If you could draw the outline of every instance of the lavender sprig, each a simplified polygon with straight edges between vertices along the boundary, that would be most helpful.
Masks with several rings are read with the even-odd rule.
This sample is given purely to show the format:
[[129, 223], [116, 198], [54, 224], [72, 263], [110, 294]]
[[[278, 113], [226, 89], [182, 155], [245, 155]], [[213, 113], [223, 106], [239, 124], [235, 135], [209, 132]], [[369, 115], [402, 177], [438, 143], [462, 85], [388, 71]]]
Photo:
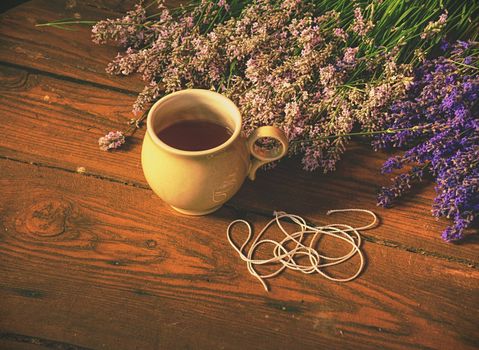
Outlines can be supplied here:
[[98, 142], [99, 145], [101, 150], [106, 151], [119, 148], [120, 147], [125, 143], [125, 136], [123, 132], [119, 131], [110, 131], [109, 133], [99, 139]]
[[141, 126], [144, 120], [147, 116], [147, 111], [138, 118], [133, 118], [128, 121], [129, 126], [126, 131], [111, 131], [104, 136], [99, 138], [98, 142], [101, 150], [106, 151], [117, 149], [123, 146], [126, 142], [127, 137], [131, 137]]

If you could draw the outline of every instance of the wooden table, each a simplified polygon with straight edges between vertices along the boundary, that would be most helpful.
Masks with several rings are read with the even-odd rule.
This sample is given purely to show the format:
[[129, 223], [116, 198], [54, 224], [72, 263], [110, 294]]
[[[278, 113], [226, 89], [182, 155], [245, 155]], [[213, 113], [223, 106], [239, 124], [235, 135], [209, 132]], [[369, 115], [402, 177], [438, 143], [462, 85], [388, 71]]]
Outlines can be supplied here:
[[[68, 17], [95, 19], [116, 16], [129, 7], [128, 1], [33, 0], [2, 14], [0, 20], [0, 349], [456, 349], [473, 349], [479, 347], [478, 237], [458, 245], [444, 243], [439, 235], [449, 222], [432, 218], [429, 211], [434, 193], [433, 184], [423, 185], [393, 209], [386, 210], [375, 206], [378, 186], [390, 183], [389, 177], [380, 175], [379, 168], [388, 155], [372, 153], [367, 146], [352, 145], [334, 175], [303, 172], [296, 160], [284, 161], [274, 170], [260, 173], [255, 183], [247, 181], [239, 193], [217, 213], [203, 217], [179, 216], [153, 194], [145, 182], [140, 165], [140, 152], [144, 129], [136, 134], [127, 149], [109, 153], [98, 150], [97, 139], [110, 130], [122, 129], [130, 115], [131, 105], [144, 84], [139, 79], [108, 76], [104, 66], [116, 55], [116, 48], [94, 45], [85, 26], [74, 32], [33, 26], [37, 23]], [[225, 230], [231, 220], [246, 217], [258, 230], [269, 220], [275, 208], [299, 214], [316, 223], [340, 222], [358, 225], [369, 219], [363, 214], [338, 214], [333, 218], [325, 217], [326, 210], [351, 207], [375, 210], [382, 220], [378, 228], [364, 232], [364, 249], [368, 262], [363, 274], [354, 282], [339, 284], [320, 277], [288, 271], [269, 281], [271, 291], [266, 293], [226, 241]], [[343, 248], [329, 243], [330, 253], [338, 253]], [[353, 271], [352, 263], [337, 274]]]

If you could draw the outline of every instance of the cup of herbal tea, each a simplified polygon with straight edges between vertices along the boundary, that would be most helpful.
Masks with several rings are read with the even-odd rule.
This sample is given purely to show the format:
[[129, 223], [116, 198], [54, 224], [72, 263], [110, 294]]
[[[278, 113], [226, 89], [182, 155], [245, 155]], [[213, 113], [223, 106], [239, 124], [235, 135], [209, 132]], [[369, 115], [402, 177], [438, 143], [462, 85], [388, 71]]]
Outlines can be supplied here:
[[[167, 95], [155, 103], [150, 110], [147, 117], [147, 130], [143, 142], [141, 159], [145, 178], [152, 189], [160, 198], [179, 212], [190, 215], [205, 215], [218, 209], [238, 191], [247, 176], [254, 181], [257, 169], [264, 164], [280, 159], [287, 153], [288, 145], [287, 137], [281, 129], [273, 126], [262, 126], [253, 131], [249, 137], [245, 137], [242, 131], [242, 117], [237, 107], [230, 99], [213, 91], [198, 89], [187, 89]], [[259, 147], [257, 141], [264, 138], [276, 140], [278, 147]]]

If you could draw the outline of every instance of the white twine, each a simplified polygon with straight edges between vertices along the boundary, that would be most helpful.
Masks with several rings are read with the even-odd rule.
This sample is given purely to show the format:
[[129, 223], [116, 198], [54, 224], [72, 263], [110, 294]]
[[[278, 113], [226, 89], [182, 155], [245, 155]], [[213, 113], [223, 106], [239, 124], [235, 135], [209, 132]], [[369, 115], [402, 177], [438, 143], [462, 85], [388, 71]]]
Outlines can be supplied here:
[[[248, 271], [260, 281], [267, 292], [268, 287], [264, 280], [277, 275], [286, 268], [308, 274], [316, 272], [330, 280], [340, 282], [346, 282], [355, 279], [361, 272], [364, 266], [365, 258], [360, 248], [361, 242], [361, 237], [358, 231], [374, 227], [377, 222], [377, 217], [372, 211], [361, 209], [339, 209], [327, 211], [326, 215], [339, 212], [362, 212], [370, 214], [374, 219], [370, 224], [356, 228], [343, 224], [334, 224], [313, 227], [308, 225], [301, 216], [274, 211], [275, 218], [268, 222], [255, 239], [246, 254], [242, 252], [253, 236], [252, 226], [246, 221], [239, 219], [230, 223], [226, 232], [228, 240], [232, 246], [237, 252], [242, 260], [246, 262]], [[351, 250], [343, 256], [333, 257], [321, 254], [314, 247], [320, 235], [325, 235], [339, 239], [351, 245]], [[357, 270], [352, 276], [345, 278], [337, 278], [330, 275], [321, 270], [323, 268], [338, 265], [350, 259], [357, 254], [359, 254], [360, 264]], [[246, 225], [248, 229], [248, 235], [240, 248], [231, 239], [231, 230], [238, 222]], [[270, 239], [259, 240], [261, 237], [273, 223], [276, 223], [286, 237], [280, 242]], [[259, 246], [265, 244], [270, 244], [274, 246], [272, 259], [253, 259], [254, 252]], [[267, 274], [260, 274], [255, 270], [254, 265], [263, 265], [273, 263], [281, 263], [280, 267], [274, 272]], [[292, 234], [288, 233], [281, 223], [281, 220], [286, 218], [298, 225], [300, 229]], [[300, 264], [294, 260], [299, 256], [309, 256], [309, 264]], [[305, 236], [313, 234], [309, 247], [303, 244]], [[291, 249], [284, 246], [291, 241], [295, 246]]]

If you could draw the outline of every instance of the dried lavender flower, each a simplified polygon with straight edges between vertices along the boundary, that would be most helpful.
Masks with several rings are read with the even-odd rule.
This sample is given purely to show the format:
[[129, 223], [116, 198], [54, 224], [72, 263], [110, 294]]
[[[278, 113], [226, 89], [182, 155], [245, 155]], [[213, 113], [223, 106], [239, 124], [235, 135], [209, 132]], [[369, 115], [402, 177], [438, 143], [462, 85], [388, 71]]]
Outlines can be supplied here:
[[359, 35], [363, 37], [367, 35], [368, 32], [372, 29], [374, 25], [373, 25], [372, 21], [365, 21], [360, 7], [356, 7], [354, 10], [354, 21], [352, 27], [352, 31]]
[[420, 37], [422, 38], [420, 39], [425, 39], [432, 36], [434, 34], [440, 33], [443, 29], [445, 26], [448, 16], [448, 12], [447, 10], [442, 14], [440, 15], [438, 20], [436, 21], [432, 21], [428, 23]]
[[99, 138], [98, 143], [100, 147], [101, 150], [106, 151], [120, 148], [125, 142], [125, 137], [122, 131], [110, 131], [109, 133], [104, 136]]

